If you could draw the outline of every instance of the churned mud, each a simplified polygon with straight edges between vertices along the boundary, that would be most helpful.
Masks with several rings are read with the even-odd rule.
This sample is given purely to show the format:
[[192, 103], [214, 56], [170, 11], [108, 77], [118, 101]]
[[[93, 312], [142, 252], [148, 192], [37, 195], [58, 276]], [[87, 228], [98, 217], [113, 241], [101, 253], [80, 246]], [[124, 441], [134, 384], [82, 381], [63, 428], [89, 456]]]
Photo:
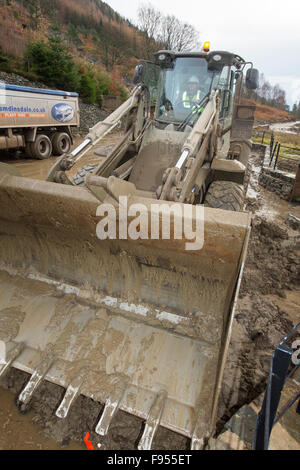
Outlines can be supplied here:
[[[1, 383], [0, 394], [0, 449], [45, 449], [86, 450], [84, 439], [87, 432], [91, 433], [89, 438], [95, 449], [108, 450], [133, 450], [137, 448], [137, 444], [141, 436], [143, 421], [132, 415], [119, 411], [112, 423], [108, 435], [104, 438], [93, 432], [103, 410], [101, 405], [86, 397], [80, 396], [72, 407], [68, 416], [65, 420], [58, 419], [55, 415], [55, 411], [59, 405], [65, 392], [63, 388], [47, 382], [43, 382], [31, 401], [29, 412], [25, 416], [19, 413], [16, 406], [16, 398], [29, 379], [29, 375], [17, 370], [13, 369]], [[154, 447], [161, 450], [178, 449], [188, 449], [188, 439], [160, 427], [155, 439]]]
[[[300, 319], [299, 309], [300, 303], [299, 263], [300, 245], [300, 232], [292, 228], [288, 222], [289, 213], [300, 218], [300, 206], [291, 204], [257, 185], [261, 157], [257, 154], [252, 157], [253, 169], [247, 199], [247, 209], [253, 212], [253, 227], [248, 256], [233, 330], [219, 406], [217, 427], [220, 432], [225, 423], [237, 410], [257, 397], [265, 390], [268, 376], [271, 356], [280, 341]], [[78, 398], [66, 420], [60, 420], [55, 416], [55, 412], [63, 397], [65, 390], [45, 381], [33, 397], [29, 414], [21, 415], [15, 404], [16, 398], [28, 380], [29, 375], [13, 369], [0, 383], [0, 449], [85, 449], [83, 439], [88, 431], [94, 447], [104, 450], [115, 450], [136, 449], [143, 430], [143, 422], [138, 418], [119, 411], [113, 421], [107, 437], [101, 438], [93, 432], [103, 409], [102, 405], [82, 396]], [[152, 447], [158, 450], [184, 450], [189, 448], [190, 440], [160, 427]], [[12, 164], [17, 165], [24, 176], [43, 179], [53, 162], [13, 160]], [[92, 153], [84, 160], [83, 165], [96, 162]]]
[[[54, 157], [44, 160], [27, 159], [23, 151], [13, 152], [0, 151], [0, 160], [1, 162], [13, 165], [19, 170], [22, 176], [34, 179], [43, 180], [45, 179], [47, 174], [54, 164], [58, 157]], [[94, 152], [99, 147], [92, 147], [90, 151], [76, 164], [68, 174], [70, 178], [82, 167], [85, 165], [91, 165], [99, 163], [99, 157]], [[109, 136], [103, 138], [101, 142], [101, 148], [110, 145], [114, 145], [120, 140], [120, 132], [116, 131]], [[76, 148], [82, 142], [82, 138], [78, 137], [75, 137], [72, 150]]]
[[[0, 388], [0, 450], [76, 450], [84, 450], [83, 444], [66, 440], [59, 442], [55, 439], [47, 436], [44, 425], [43, 427], [38, 424], [40, 418], [32, 411], [25, 415], [21, 415], [16, 406], [16, 400], [15, 396], [11, 391]], [[15, 370], [13, 381], [17, 384], [17, 373]]]
[[252, 231], [248, 254], [232, 335], [219, 406], [219, 431], [232, 414], [245, 404], [249, 403], [265, 390], [270, 366], [271, 357], [275, 349], [284, 337], [300, 320], [300, 231], [291, 227], [288, 220], [290, 214], [300, 218], [300, 206], [282, 200], [275, 194], [266, 190], [258, 185], [258, 177], [261, 158], [257, 155], [253, 155], [252, 159], [253, 169], [248, 192], [247, 207], [253, 214]]

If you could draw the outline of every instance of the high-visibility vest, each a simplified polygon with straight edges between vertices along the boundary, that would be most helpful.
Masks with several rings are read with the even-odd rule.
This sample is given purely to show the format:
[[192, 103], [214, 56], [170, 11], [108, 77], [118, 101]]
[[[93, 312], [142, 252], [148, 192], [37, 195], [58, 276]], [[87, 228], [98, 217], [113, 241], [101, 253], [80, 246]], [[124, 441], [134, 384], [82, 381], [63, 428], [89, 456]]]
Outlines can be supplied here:
[[201, 96], [201, 92], [199, 89], [196, 95], [194, 95], [191, 99], [186, 90], [183, 94], [183, 103], [184, 107], [190, 109], [191, 107], [191, 102], [196, 102], [200, 100]]

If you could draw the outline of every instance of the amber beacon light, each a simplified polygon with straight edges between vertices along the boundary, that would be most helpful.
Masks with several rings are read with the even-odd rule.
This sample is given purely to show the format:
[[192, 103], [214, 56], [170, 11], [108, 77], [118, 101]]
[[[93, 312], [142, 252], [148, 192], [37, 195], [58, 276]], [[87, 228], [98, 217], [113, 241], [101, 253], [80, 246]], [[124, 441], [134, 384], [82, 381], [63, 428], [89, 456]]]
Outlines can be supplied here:
[[210, 43], [208, 40], [206, 43], [205, 41], [203, 48], [204, 52], [209, 52], [210, 50]]

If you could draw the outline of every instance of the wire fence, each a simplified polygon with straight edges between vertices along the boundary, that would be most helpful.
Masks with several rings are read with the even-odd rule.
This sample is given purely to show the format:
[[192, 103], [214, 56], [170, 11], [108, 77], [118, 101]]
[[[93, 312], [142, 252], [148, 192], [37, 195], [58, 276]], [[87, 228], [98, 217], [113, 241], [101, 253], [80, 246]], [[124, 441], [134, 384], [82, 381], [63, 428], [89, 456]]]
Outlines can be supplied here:
[[300, 146], [295, 146], [293, 147], [286, 144], [275, 139], [275, 135], [272, 131], [264, 130], [256, 130], [253, 136], [257, 139], [263, 144], [269, 145], [270, 149], [270, 156], [269, 167], [273, 167], [273, 169], [282, 169], [282, 170], [294, 173], [296, 172], [300, 162]]

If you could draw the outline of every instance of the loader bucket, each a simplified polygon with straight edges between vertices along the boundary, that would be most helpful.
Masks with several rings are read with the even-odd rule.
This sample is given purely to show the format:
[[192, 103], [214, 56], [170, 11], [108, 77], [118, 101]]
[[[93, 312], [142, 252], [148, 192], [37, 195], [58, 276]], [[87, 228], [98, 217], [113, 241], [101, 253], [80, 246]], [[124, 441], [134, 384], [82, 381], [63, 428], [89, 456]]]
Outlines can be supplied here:
[[76, 397], [81, 394], [105, 405], [95, 432], [105, 435], [119, 408], [146, 421], [139, 449], [150, 449], [159, 425], [191, 438], [193, 449], [201, 449], [214, 431], [217, 403], [233, 316], [250, 230], [250, 215], [205, 208], [205, 243], [200, 251], [186, 251], [182, 240], [99, 240], [96, 235], [98, 199], [87, 189], [32, 180], [2, 172], [0, 176], [0, 376], [11, 366], [31, 374], [31, 378], [19, 397], [20, 401], [26, 405], [43, 379], [65, 387], [66, 394], [55, 415], [64, 419]]

